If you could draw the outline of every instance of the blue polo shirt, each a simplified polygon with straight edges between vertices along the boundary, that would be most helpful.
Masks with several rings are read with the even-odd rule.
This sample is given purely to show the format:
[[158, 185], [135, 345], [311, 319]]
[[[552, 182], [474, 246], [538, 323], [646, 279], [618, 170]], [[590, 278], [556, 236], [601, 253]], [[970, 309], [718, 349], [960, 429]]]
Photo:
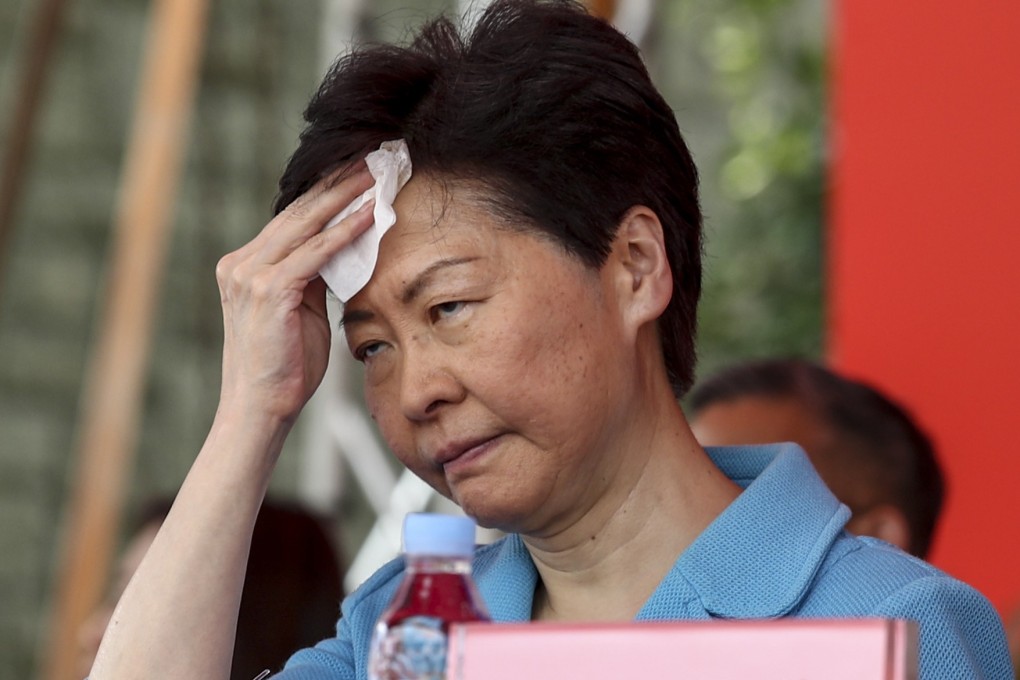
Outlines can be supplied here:
[[[768, 619], [787, 616], [813, 618], [881, 617], [910, 619], [920, 623], [920, 678], [1014, 680], [1001, 620], [988, 601], [973, 588], [877, 539], [853, 536], [842, 530], [851, 513], [828, 490], [800, 448], [792, 444], [709, 449], [714, 464], [745, 490], [682, 554], [637, 615], [638, 620]], [[274, 680], [365, 679], [368, 651], [374, 623], [390, 601], [403, 575], [403, 560], [397, 559], [384, 566], [344, 601], [336, 636], [295, 654]], [[512, 535], [477, 550], [474, 561], [475, 580], [495, 622], [528, 622], [538, 574], [520, 536]]]

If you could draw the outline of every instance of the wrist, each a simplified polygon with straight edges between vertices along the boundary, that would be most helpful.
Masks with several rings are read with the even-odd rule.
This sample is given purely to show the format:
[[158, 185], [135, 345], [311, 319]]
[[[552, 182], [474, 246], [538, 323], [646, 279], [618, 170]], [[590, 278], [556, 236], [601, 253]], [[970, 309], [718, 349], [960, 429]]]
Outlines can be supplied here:
[[230, 476], [236, 479], [244, 479], [254, 475], [260, 484], [266, 486], [281, 452], [285, 441], [293, 426], [295, 419], [282, 416], [249, 401], [221, 399], [200, 457], [209, 458], [235, 470]]

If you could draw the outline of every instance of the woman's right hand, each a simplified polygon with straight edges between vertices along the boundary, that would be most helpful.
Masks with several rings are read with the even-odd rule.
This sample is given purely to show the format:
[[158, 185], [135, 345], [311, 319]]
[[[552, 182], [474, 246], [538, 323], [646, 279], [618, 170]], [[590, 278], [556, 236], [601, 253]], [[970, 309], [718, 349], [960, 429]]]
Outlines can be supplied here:
[[273, 218], [251, 242], [220, 259], [216, 271], [224, 316], [224, 347], [220, 410], [236, 411], [248, 417], [261, 417], [289, 426], [322, 380], [329, 357], [330, 330], [326, 309], [326, 287], [317, 271], [371, 225], [374, 202], [370, 202], [327, 231], [321, 231], [328, 221], [372, 185], [373, 180], [362, 160], [360, 168], [336, 184], [333, 177], [322, 180]]
[[220, 405], [209, 435], [180, 490], [172, 508], [115, 609], [91, 671], [94, 680], [121, 680], [159, 677], [228, 679], [235, 631], [253, 527], [276, 459], [290, 426], [323, 377], [329, 353], [330, 330], [326, 312], [326, 289], [317, 272], [327, 261], [369, 227], [372, 221], [371, 203], [323, 233], [324, 224], [373, 184], [367, 169], [361, 161], [357, 169], [337, 183], [334, 176], [318, 183], [274, 218], [250, 243], [222, 258], [217, 267], [224, 317], [223, 379]]

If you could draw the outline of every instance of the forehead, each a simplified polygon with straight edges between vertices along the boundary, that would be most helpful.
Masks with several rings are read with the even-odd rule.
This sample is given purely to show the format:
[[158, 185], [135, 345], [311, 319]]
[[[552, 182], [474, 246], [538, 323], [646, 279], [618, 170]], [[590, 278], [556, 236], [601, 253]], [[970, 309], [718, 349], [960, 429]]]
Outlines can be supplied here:
[[787, 442], [796, 442], [807, 452], [814, 466], [839, 499], [848, 503], [859, 496], [859, 490], [873, 481], [882, 472], [869, 465], [867, 456], [862, 456], [860, 448], [848, 442], [834, 430], [809, 406], [795, 397], [749, 395], [713, 403], [703, 408], [691, 421], [692, 430], [699, 442], [706, 446], [725, 446]]
[[809, 449], [819, 449], [829, 438], [828, 428], [798, 399], [791, 397], [754, 396], [750, 395], [713, 403], [703, 408], [692, 421], [692, 428], [702, 445], [719, 446], [794, 441]]
[[379, 244], [379, 264], [384, 264], [415, 251], [448, 244], [452, 239], [473, 241], [490, 236], [495, 228], [506, 229], [507, 225], [495, 217], [486, 205], [487, 192], [479, 186], [464, 181], [435, 179], [425, 175], [414, 175], [399, 193], [393, 205], [397, 220]]
[[517, 259], [526, 257], [533, 230], [520, 225], [511, 225], [506, 220], [496, 217], [487, 206], [485, 190], [476, 184], [452, 181], [438, 181], [422, 175], [413, 177], [398, 194], [393, 205], [396, 221], [380, 242], [376, 266], [369, 284], [350, 301], [355, 306], [382, 287], [388, 294], [404, 288], [417, 276], [439, 262], [467, 259], [511, 264]]

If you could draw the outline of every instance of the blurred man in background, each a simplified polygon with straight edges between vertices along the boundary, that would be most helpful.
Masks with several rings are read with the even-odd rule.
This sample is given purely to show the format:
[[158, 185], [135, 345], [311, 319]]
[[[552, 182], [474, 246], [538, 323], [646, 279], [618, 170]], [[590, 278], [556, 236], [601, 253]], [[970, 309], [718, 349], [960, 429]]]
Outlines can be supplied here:
[[694, 388], [688, 403], [693, 431], [702, 445], [715, 446], [791, 441], [805, 449], [825, 483], [854, 514], [847, 527], [852, 533], [880, 538], [924, 559], [929, 552], [943, 500], [944, 482], [931, 442], [903, 408], [868, 385], [844, 378], [817, 364], [797, 359], [759, 361], [734, 366], [712, 376]]
[[[334, 634], [341, 599], [343, 570], [341, 554], [320, 517], [293, 503], [269, 499], [262, 506], [255, 524], [240, 606], [230, 678], [234, 680], [251, 680], [264, 669], [278, 670], [295, 649], [313, 644]], [[172, 498], [159, 498], [151, 501], [142, 511], [117, 566], [106, 602], [101, 603], [79, 631], [79, 664], [81, 677], [88, 674], [113, 611], [113, 606], [126, 587], [171, 509]]]

